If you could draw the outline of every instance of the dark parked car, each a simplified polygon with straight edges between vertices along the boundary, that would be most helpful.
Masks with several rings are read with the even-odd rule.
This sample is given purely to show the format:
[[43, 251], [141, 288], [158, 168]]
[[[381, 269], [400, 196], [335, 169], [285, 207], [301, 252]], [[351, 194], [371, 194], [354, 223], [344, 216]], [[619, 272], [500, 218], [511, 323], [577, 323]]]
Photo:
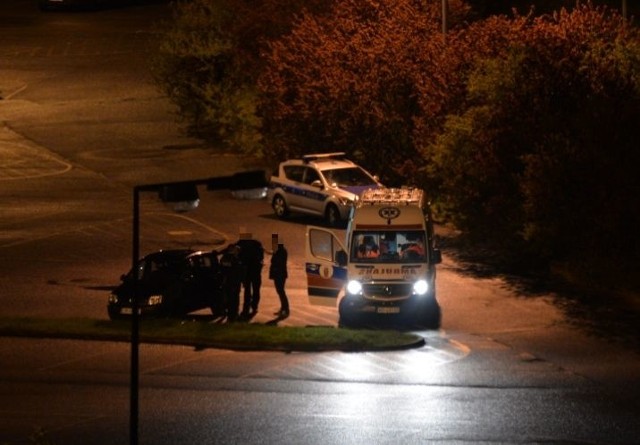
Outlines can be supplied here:
[[216, 315], [222, 313], [224, 304], [221, 290], [222, 278], [218, 264], [217, 253], [187, 250], [167, 250], [153, 253], [141, 259], [136, 268], [120, 278], [122, 282], [111, 294], [108, 301], [108, 314], [111, 319], [132, 314], [133, 274], [137, 272], [137, 291], [140, 313], [144, 315], [172, 317], [180, 317], [197, 310], [209, 308]]

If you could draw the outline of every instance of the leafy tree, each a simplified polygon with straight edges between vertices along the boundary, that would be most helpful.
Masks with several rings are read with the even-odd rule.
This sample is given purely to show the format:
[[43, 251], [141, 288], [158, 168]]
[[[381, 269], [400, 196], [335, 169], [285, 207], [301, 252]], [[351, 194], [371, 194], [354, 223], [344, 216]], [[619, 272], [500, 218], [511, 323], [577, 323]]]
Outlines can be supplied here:
[[[388, 185], [417, 184], [427, 189], [458, 227], [496, 246], [532, 253], [549, 261], [587, 259], [593, 264], [607, 253], [632, 263], [639, 261], [639, 241], [635, 228], [640, 221], [640, 206], [635, 205], [640, 188], [636, 174], [640, 165], [636, 143], [640, 129], [640, 38], [636, 29], [613, 10], [583, 2], [550, 14], [540, 14], [540, 1], [537, 10], [517, 9], [527, 15], [499, 15], [477, 20], [483, 1], [472, 1], [475, 13], [462, 0], [450, 0], [451, 12], [446, 40], [441, 33], [441, 0], [351, 0], [331, 1], [243, 0], [194, 0], [177, 2], [174, 24], [163, 39], [155, 74], [195, 134], [277, 160], [315, 151], [341, 150], [378, 173]], [[487, 12], [496, 3], [484, 2]]]
[[221, 143], [241, 152], [261, 156], [261, 121], [256, 112], [257, 98], [255, 80], [262, 67], [260, 53], [266, 41], [276, 38], [288, 31], [296, 15], [304, 9], [318, 13], [332, 5], [329, 0], [179, 0], [173, 4], [173, 19], [166, 26], [159, 45], [159, 52], [152, 64], [153, 73], [159, 86], [177, 106], [179, 114], [187, 124], [188, 132], [218, 145]]
[[[309, 13], [303, 14], [290, 34], [270, 43], [264, 58], [266, 66], [257, 82], [262, 93], [260, 112], [264, 123], [265, 143], [269, 152], [278, 159], [315, 151], [337, 150], [345, 151], [381, 174], [388, 183], [406, 182], [406, 161], [419, 159], [412, 137], [415, 117], [422, 113], [416, 82], [423, 68], [420, 55], [426, 44], [442, 48], [440, 1], [416, 0], [345, 0], [337, 3], [332, 13], [322, 17]], [[467, 10], [461, 2], [452, 1], [452, 24], [460, 23]]]
[[[503, 14], [509, 14], [515, 9], [521, 14], [526, 14], [531, 10], [537, 15], [549, 14], [564, 8], [569, 10], [582, 4], [591, 3], [596, 6], [606, 6], [621, 11], [623, 0], [517, 0], [505, 1], [485, 0], [468, 0], [468, 2], [476, 13], [485, 18], [492, 15]], [[629, 14], [636, 17], [640, 11], [640, 6], [637, 1], [631, 0], [627, 0], [627, 7]]]
[[[505, 50], [493, 58], [476, 60], [467, 83], [467, 95], [459, 112], [448, 116], [444, 131], [426, 151], [430, 161], [428, 171], [440, 179], [442, 199], [458, 224], [471, 233], [513, 246], [527, 246], [530, 251], [550, 259], [588, 259], [595, 261], [612, 252], [628, 260], [638, 260], [638, 237], [631, 228], [640, 221], [638, 206], [634, 204], [639, 187], [636, 171], [640, 165], [640, 158], [635, 142], [639, 136], [640, 40], [637, 32], [608, 10], [584, 5], [573, 10], [527, 20], [521, 18], [502, 22], [510, 41]], [[474, 36], [486, 23], [460, 32]]]
[[[636, 142], [640, 132], [640, 36], [636, 29], [626, 27], [618, 15], [608, 16], [605, 9], [582, 7], [572, 13], [562, 12], [553, 20], [540, 21], [537, 32], [531, 39], [537, 48], [552, 48], [550, 40], [556, 42], [555, 48], [565, 55], [561, 62], [552, 52], [543, 53], [544, 63], [550, 64], [555, 85], [546, 112], [555, 114], [556, 126], [546, 125], [546, 138], [537, 138], [535, 147], [523, 157], [525, 169], [521, 184], [524, 199], [525, 221], [525, 238], [534, 244], [544, 246], [554, 258], [583, 257], [597, 259], [614, 254], [621, 260], [638, 259], [640, 245], [634, 228], [640, 221], [640, 209], [635, 205], [640, 187], [637, 172], [640, 167], [640, 156]], [[538, 174], [540, 168], [546, 168], [544, 177]], [[548, 182], [556, 185], [550, 190]]]

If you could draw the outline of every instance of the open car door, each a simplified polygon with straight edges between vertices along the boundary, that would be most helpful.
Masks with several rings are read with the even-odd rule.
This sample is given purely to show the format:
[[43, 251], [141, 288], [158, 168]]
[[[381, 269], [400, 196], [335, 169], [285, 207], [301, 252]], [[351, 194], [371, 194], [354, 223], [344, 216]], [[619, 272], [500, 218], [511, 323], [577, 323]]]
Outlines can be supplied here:
[[307, 226], [306, 234], [305, 261], [305, 268], [307, 280], [309, 302], [313, 305], [335, 306], [340, 292], [346, 283], [347, 276], [346, 251], [343, 245], [332, 231], [319, 227]]

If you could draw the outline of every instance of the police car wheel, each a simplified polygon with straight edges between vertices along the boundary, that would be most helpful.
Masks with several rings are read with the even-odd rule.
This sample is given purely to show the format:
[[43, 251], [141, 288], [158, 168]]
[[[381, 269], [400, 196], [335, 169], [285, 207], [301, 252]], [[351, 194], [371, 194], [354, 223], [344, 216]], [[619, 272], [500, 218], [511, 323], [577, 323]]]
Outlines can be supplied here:
[[279, 218], [285, 218], [289, 213], [287, 205], [284, 199], [281, 195], [276, 195], [273, 199], [272, 203], [272, 207], [276, 216]]

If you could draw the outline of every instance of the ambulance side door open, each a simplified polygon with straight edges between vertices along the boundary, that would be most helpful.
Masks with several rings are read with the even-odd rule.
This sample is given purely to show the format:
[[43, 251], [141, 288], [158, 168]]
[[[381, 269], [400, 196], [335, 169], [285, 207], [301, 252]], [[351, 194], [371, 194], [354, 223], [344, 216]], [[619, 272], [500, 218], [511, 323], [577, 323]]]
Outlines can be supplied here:
[[319, 227], [307, 226], [306, 232], [305, 261], [305, 270], [307, 281], [309, 301], [311, 305], [335, 306], [338, 297], [347, 280], [347, 252], [343, 244], [332, 231]]

